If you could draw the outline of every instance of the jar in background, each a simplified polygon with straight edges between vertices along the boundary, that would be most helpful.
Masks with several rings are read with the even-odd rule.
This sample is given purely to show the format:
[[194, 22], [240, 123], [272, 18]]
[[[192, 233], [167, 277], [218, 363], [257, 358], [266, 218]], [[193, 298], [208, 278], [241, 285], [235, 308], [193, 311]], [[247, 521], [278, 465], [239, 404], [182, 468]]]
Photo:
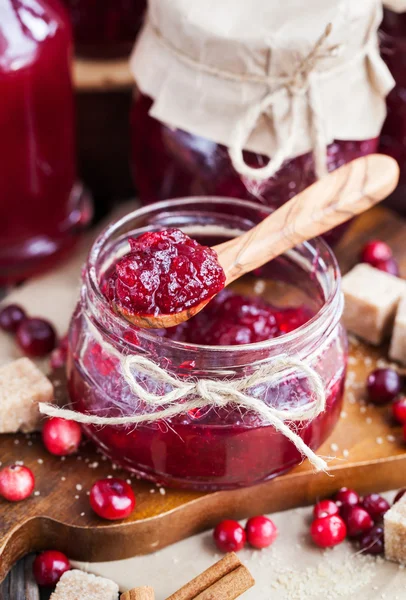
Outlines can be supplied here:
[[[204, 243], [218, 243], [242, 233], [262, 220], [270, 211], [250, 202], [228, 199], [202, 197], [162, 202], [136, 211], [108, 227], [95, 242], [84, 270], [80, 299], [72, 320], [69, 335], [68, 383], [73, 408], [91, 415], [128, 416], [150, 412], [142, 400], [133, 393], [123, 375], [121, 360], [128, 355], [146, 356], [173, 375], [218, 380], [240, 378], [287, 355], [297, 357], [315, 370], [325, 384], [328, 408], [313, 420], [295, 424], [295, 429], [310, 448], [317, 449], [329, 436], [340, 415], [347, 359], [347, 339], [340, 322], [342, 307], [339, 270], [333, 254], [321, 239], [306, 243], [267, 264], [259, 271], [235, 283], [234, 289], [250, 297], [262, 297], [276, 307], [306, 307], [313, 316], [303, 325], [279, 337], [256, 343], [227, 346], [190, 344], [163, 337], [162, 332], [136, 328], [113, 312], [101, 289], [104, 275], [122, 254], [128, 251], [128, 237], [135, 237], [146, 231], [177, 227]], [[226, 489], [256, 484], [286, 471], [299, 463], [303, 458], [292, 442], [270, 425], [265, 425], [255, 413], [228, 405], [222, 408], [200, 408], [163, 421], [146, 424], [96, 427], [86, 424], [85, 431], [112, 460], [133, 472], [157, 482], [174, 486], [201, 489]], [[248, 392], [269, 405], [284, 410], [308, 405], [312, 397], [308, 380], [295, 372], [277, 385], [263, 384], [251, 388]], [[139, 372], [136, 379], [146, 390], [161, 395], [170, 389], [154, 377]]]
[[73, 27], [76, 53], [80, 56], [94, 58], [115, 58], [128, 56], [134, 43], [137, 34], [141, 26], [146, 6], [146, 0], [62, 0], [69, 12]]
[[[134, 99], [131, 114], [131, 132], [132, 164], [134, 179], [140, 199], [144, 204], [171, 198], [201, 195], [223, 196], [256, 201], [274, 210], [316, 181], [315, 167], [312, 153], [307, 153], [285, 162], [275, 176], [262, 183], [249, 182], [240, 176], [231, 163], [228, 150], [225, 146], [176, 128], [167, 126], [148, 114], [153, 100], [138, 92]], [[376, 152], [378, 147], [378, 137], [362, 141], [344, 141], [336, 140], [327, 147], [327, 167], [330, 172], [354, 159]], [[245, 159], [251, 166], [258, 167], [265, 165], [269, 158], [261, 154], [245, 151]], [[323, 236], [332, 244], [336, 242], [348, 225], [344, 224]]]
[[381, 26], [381, 34], [380, 39], [382, 56], [389, 68], [397, 84], [387, 97], [387, 104], [388, 114], [381, 133], [380, 150], [396, 159], [400, 166], [400, 177], [398, 186], [387, 202], [402, 213], [406, 215], [406, 1], [404, 7], [405, 12], [395, 12], [388, 9], [384, 9], [384, 16]]
[[70, 70], [72, 45], [70, 25], [61, 7], [45, 0], [2, 0], [0, 7], [0, 205], [0, 284], [24, 279], [50, 265], [75, 244], [79, 232], [91, 217], [90, 204], [80, 185], [76, 183], [74, 103]]
[[353, 3], [332, 0], [307, 2], [305, 11], [302, 0], [286, 4], [275, 0], [256, 0], [252, 3], [236, 0], [233, 11], [226, 11], [221, 3], [212, 8], [209, 19], [204, 2], [191, 3], [186, 0], [151, 0], [144, 28], [137, 41], [131, 61], [132, 71], [138, 87], [132, 110], [132, 169], [141, 200], [145, 203], [187, 195], [218, 195], [253, 200], [274, 209], [314, 182], [317, 177], [356, 158], [376, 151], [379, 133], [385, 116], [385, 97], [394, 82], [379, 55], [376, 31], [383, 11], [376, 0]]

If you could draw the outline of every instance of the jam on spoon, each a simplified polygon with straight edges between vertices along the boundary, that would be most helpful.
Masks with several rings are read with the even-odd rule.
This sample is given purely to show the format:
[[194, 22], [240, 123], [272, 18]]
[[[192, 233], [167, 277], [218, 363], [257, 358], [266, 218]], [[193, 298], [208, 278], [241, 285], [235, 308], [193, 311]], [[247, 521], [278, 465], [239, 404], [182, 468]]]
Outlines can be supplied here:
[[225, 285], [225, 274], [218, 261], [215, 251], [208, 247], [201, 245], [178, 229], [169, 229], [160, 231], [144, 233], [139, 238], [129, 238], [130, 252], [117, 262], [108, 282], [108, 296], [118, 311], [129, 319], [133, 315], [151, 315], [158, 318], [163, 314], [173, 314], [195, 306], [217, 294]]

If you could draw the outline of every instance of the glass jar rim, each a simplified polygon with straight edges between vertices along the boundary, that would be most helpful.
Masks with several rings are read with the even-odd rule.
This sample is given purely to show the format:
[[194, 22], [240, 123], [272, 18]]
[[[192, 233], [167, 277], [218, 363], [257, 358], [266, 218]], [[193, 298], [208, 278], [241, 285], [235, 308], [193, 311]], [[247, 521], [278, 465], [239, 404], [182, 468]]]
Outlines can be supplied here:
[[[312, 240], [301, 244], [306, 248], [315, 250], [320, 249], [330, 262], [325, 268], [333, 268], [332, 284], [319, 310], [307, 322], [291, 332], [264, 341], [238, 345], [215, 345], [194, 344], [177, 341], [155, 334], [153, 329], [143, 329], [136, 327], [137, 335], [142, 337], [151, 342], [157, 342], [169, 348], [202, 350], [216, 352], [222, 352], [233, 351], [234, 353], [269, 349], [275, 351], [283, 346], [313, 335], [316, 329], [320, 328], [320, 322], [326, 320], [331, 316], [334, 320], [333, 327], [341, 317], [342, 308], [341, 275], [337, 260], [330, 246], [321, 238], [317, 237]], [[110, 319], [120, 325], [124, 323], [129, 327], [133, 326], [113, 310], [110, 303], [101, 291], [97, 274], [97, 260], [104, 246], [111, 238], [117, 232], [128, 223], [151, 212], [176, 207], [189, 207], [194, 204], [199, 205], [203, 203], [217, 202], [227, 205], [265, 212], [271, 214], [274, 209], [251, 201], [219, 196], [200, 196], [196, 197], [185, 197], [161, 201], [139, 208], [110, 223], [95, 239], [90, 250], [84, 274], [91, 288], [104, 310], [108, 312]]]

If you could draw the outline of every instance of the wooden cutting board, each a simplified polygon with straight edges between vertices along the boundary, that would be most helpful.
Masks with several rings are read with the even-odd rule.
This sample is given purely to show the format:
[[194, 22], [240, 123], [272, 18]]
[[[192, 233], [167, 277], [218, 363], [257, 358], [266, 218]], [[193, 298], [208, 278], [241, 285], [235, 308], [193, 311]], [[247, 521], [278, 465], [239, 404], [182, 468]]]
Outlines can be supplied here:
[[[322, 473], [314, 474], [307, 461], [284, 476], [254, 487], [225, 492], [207, 493], [165, 489], [132, 476], [117, 468], [95, 451], [89, 442], [78, 455], [61, 459], [48, 455], [37, 436], [13, 435], [0, 436], [0, 461], [5, 465], [21, 460], [35, 472], [37, 483], [35, 495], [26, 501], [16, 504], [0, 501], [0, 582], [15, 561], [30, 551], [53, 548], [66, 552], [71, 558], [90, 561], [116, 560], [155, 551], [213, 525], [224, 517], [239, 518], [286, 509], [315, 502], [317, 498], [328, 496], [343, 485], [355, 487], [360, 493], [393, 489], [406, 485], [406, 447], [402, 439], [401, 429], [390, 422], [387, 408], [378, 408], [365, 404], [364, 387], [367, 374], [386, 360], [386, 348], [374, 349], [354, 340], [350, 346], [349, 383], [340, 420], [333, 434], [320, 450], [320, 454], [332, 457], [330, 475]], [[364, 242], [374, 237], [389, 241], [400, 263], [402, 274], [406, 277], [406, 223], [384, 208], [377, 208], [359, 218], [352, 226], [336, 251], [344, 271], [352, 267]], [[137, 497], [137, 507], [130, 519], [116, 523], [102, 521], [90, 510], [87, 493], [95, 480], [109, 475], [123, 477], [131, 482]], [[58, 387], [58, 393], [66, 394], [63, 384]]]

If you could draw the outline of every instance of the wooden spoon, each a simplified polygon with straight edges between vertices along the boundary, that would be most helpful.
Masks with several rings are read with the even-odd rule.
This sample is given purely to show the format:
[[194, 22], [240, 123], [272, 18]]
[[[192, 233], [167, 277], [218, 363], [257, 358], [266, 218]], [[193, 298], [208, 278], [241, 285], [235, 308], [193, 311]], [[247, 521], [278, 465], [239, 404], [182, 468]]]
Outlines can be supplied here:
[[[245, 274], [262, 266], [274, 258], [301, 243], [324, 233], [372, 207], [388, 196], [396, 187], [399, 176], [399, 167], [394, 159], [386, 155], [374, 154], [359, 158], [339, 168], [318, 181], [294, 197], [250, 230], [235, 238], [213, 247], [225, 272], [227, 285]], [[130, 322], [140, 327], [149, 328], [165, 328], [174, 326], [189, 319], [201, 311], [213, 296], [192, 307], [177, 313], [155, 315], [137, 315], [129, 313], [117, 305], [116, 310]]]

